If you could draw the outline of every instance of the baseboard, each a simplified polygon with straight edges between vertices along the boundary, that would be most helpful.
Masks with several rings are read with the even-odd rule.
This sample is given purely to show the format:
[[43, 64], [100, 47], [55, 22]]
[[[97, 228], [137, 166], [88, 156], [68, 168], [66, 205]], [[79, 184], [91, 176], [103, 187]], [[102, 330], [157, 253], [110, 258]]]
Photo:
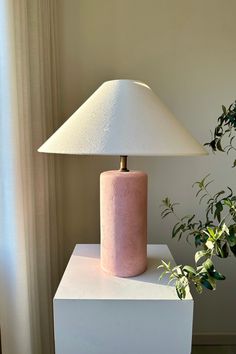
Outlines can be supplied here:
[[194, 334], [193, 335], [193, 345], [236, 345], [236, 333], [196, 333]]

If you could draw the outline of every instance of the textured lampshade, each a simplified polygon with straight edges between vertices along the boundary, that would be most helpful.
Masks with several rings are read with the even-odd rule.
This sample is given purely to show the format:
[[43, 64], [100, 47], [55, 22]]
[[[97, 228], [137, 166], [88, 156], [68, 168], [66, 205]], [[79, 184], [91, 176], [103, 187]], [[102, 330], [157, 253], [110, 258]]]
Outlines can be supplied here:
[[39, 148], [39, 152], [70, 154], [95, 155], [122, 155], [145, 156], [167, 156], [202, 155], [207, 153], [202, 146], [197, 142], [147, 85], [139, 81], [127, 80], [114, 80], [103, 83], [71, 117]]

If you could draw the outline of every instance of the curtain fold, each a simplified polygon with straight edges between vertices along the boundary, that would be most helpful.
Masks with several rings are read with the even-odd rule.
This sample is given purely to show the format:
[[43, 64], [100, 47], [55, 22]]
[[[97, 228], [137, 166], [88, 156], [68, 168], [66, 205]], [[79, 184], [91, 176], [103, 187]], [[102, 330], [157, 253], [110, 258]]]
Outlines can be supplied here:
[[61, 255], [62, 231], [59, 203], [60, 191], [60, 159], [37, 153], [37, 149], [41, 144], [59, 125], [59, 96], [57, 62], [57, 47], [56, 0], [0, 0], [0, 248], [0, 320], [3, 354], [53, 354], [52, 299], [62, 271], [62, 259]]

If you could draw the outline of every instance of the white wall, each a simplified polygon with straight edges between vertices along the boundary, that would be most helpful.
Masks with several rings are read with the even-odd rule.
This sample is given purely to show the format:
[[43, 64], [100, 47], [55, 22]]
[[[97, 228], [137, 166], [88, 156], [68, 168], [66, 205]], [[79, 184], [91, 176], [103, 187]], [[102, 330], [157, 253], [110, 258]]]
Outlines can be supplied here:
[[[142, 80], [151, 86], [175, 114], [200, 142], [204, 143], [210, 139], [210, 129], [214, 128], [216, 119], [221, 112], [221, 104], [229, 105], [235, 98], [236, 72], [236, 36], [235, 23], [236, 1], [231, 0], [59, 0], [59, 33], [63, 118], [66, 119], [104, 80], [120, 78], [130, 78]], [[204, 211], [194, 199], [194, 193], [191, 187], [192, 183], [210, 172], [215, 181], [213, 192], [228, 185], [235, 188], [235, 171], [230, 168], [233, 157], [229, 158], [225, 154], [209, 155], [209, 157], [187, 158], [130, 158], [129, 166], [133, 169], [143, 169], [149, 173], [149, 243], [167, 243], [180, 264], [192, 262], [194, 249], [185, 242], [171, 240], [170, 233], [174, 219], [161, 220], [159, 205], [163, 197], [168, 195], [174, 200], [183, 203], [179, 210], [180, 214], [196, 212], [201, 216]], [[92, 243], [99, 242], [99, 175], [101, 171], [118, 167], [118, 158], [80, 157], [64, 156], [64, 202], [63, 206], [65, 262], [76, 243], [83, 242]], [[236, 260], [232, 257], [226, 260], [218, 261], [219, 267], [228, 279], [219, 284], [216, 292], [208, 292], [201, 296], [194, 294], [195, 300], [194, 330], [198, 333], [215, 333], [236, 332], [235, 310], [236, 280], [235, 274]]]

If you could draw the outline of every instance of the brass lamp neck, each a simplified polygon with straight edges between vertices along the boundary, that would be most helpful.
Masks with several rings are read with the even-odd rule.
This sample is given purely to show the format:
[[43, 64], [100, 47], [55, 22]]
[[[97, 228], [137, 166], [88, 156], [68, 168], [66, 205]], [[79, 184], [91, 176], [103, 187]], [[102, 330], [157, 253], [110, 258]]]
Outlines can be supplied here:
[[120, 171], [123, 172], [129, 172], [128, 168], [127, 167], [127, 156], [120, 156]]

